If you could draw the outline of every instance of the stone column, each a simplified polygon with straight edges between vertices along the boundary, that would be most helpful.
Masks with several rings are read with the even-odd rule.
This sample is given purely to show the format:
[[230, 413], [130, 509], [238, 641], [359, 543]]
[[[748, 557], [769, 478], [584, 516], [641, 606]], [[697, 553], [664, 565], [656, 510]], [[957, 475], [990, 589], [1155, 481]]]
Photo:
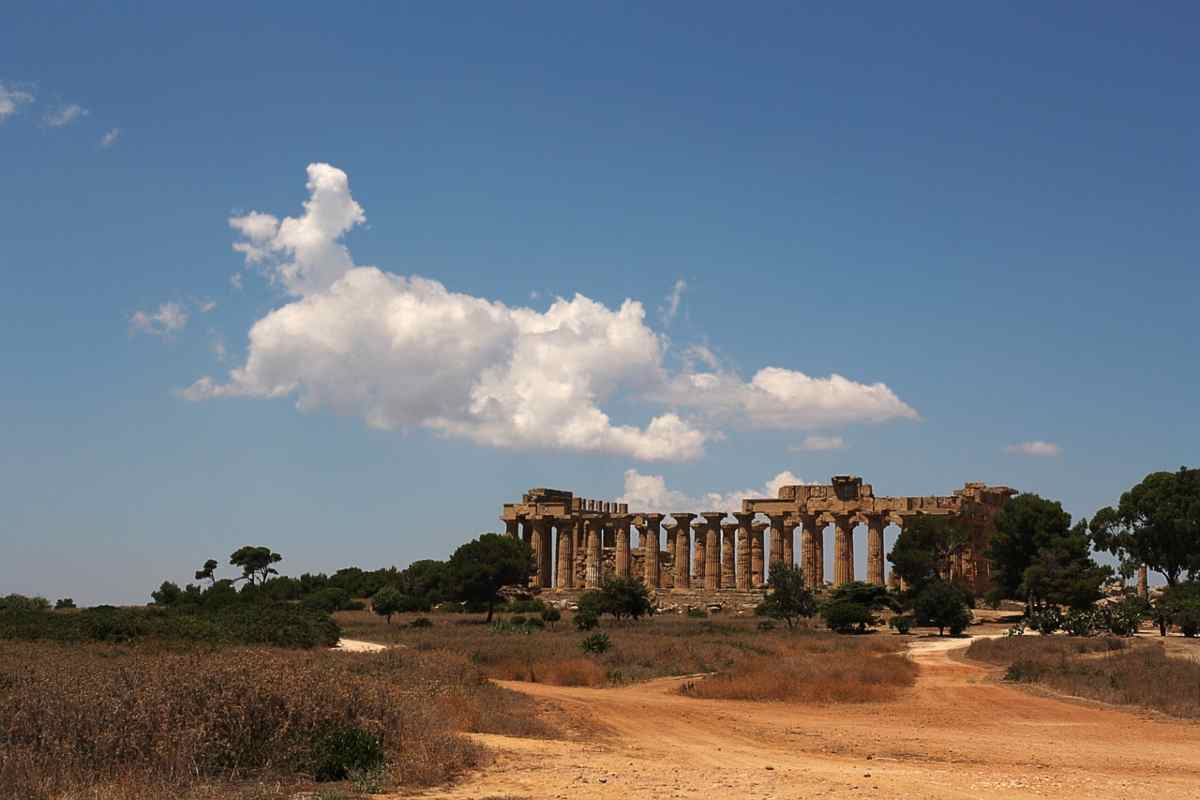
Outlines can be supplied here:
[[817, 586], [817, 572], [815, 560], [815, 545], [814, 541], [816, 534], [816, 516], [811, 514], [803, 514], [801, 518], [800, 555], [800, 566], [803, 572], [805, 586], [811, 590]]
[[739, 525], [735, 523], [722, 523], [721, 571], [720, 588], [726, 590], [732, 590], [736, 588], [735, 561], [736, 536]]
[[505, 531], [507, 536], [514, 539], [519, 539], [518, 526], [518, 521], [515, 519], [507, 519], [501, 518], [505, 525]]
[[783, 515], [767, 515], [770, 522], [770, 547], [768, 568], [778, 562], [783, 560]]
[[1137, 595], [1143, 599], [1148, 598], [1148, 566], [1143, 564], [1139, 567], [1137, 579]]
[[720, 523], [724, 516], [724, 512], [705, 512], [701, 514], [705, 519], [704, 530], [705, 543], [704, 554], [704, 590], [710, 592], [716, 592], [720, 587], [721, 559]]
[[703, 589], [705, 585], [707, 560], [707, 523], [702, 520], [696, 520], [691, 523], [693, 534], [692, 589]]
[[591, 589], [599, 587], [601, 580], [600, 570], [601, 566], [601, 529], [602, 521], [594, 518], [585, 520], [586, 532], [586, 570], [585, 587]]
[[783, 524], [783, 562], [788, 566], [795, 566], [794, 541], [794, 533], [797, 526], [797, 522], [786, 517]]
[[690, 539], [691, 529], [691, 521], [695, 514], [683, 512], [674, 512], [670, 515], [676, 521], [675, 556], [675, 569], [673, 591], [685, 591], [690, 588], [690, 568], [689, 559], [691, 547]]
[[649, 590], [660, 588], [659, 542], [662, 514], [646, 514], [640, 532], [641, 544], [644, 555], [644, 583]]
[[826, 581], [824, 572], [825, 566], [824, 546], [825, 544], [825, 526], [821, 524], [818, 518], [814, 531], [813, 548], [814, 546], [814, 558], [816, 569], [816, 586], [819, 588], [823, 587]]
[[868, 518], [868, 548], [867, 581], [878, 586], [885, 586], [884, 545], [884, 530], [886, 521], [882, 515], [873, 515]]
[[574, 562], [572, 542], [574, 524], [571, 519], [559, 520], [556, 524], [558, 534], [557, 539], [557, 573], [556, 586], [560, 589], [570, 588], [573, 583], [573, 566]]
[[662, 528], [664, 532], [667, 555], [670, 567], [666, 572], [660, 572], [660, 578], [663, 588], [674, 588], [676, 569], [676, 546], [678, 535], [677, 526], [674, 522], [668, 523], [663, 522]]
[[852, 547], [853, 523], [849, 515], [837, 515], [835, 519], [835, 560], [834, 587], [853, 581], [853, 552]]
[[765, 573], [764, 533], [768, 526], [767, 523], [753, 523], [751, 527], [751, 558], [752, 572], [751, 583], [753, 588], [759, 588], [764, 586], [766, 581]]
[[754, 513], [735, 513], [738, 529], [737, 556], [736, 570], [737, 574], [736, 583], [738, 591], [749, 591], [752, 585], [751, 552], [752, 548], [751, 541], [752, 534], [751, 527], [753, 521]]
[[628, 577], [630, 561], [630, 517], [622, 515], [613, 517], [613, 523], [615, 534], [615, 573], [617, 577]]
[[536, 565], [536, 571], [533, 586], [539, 588], [549, 588], [551, 584], [551, 562], [550, 523], [548, 519], [539, 518], [533, 522], [533, 543], [534, 561]]

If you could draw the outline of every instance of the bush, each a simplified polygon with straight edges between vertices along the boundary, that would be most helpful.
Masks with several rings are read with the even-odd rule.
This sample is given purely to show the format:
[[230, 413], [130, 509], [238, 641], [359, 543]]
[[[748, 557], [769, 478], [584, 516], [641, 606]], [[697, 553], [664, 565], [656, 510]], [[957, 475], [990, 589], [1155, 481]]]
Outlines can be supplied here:
[[54, 607], [56, 610], [75, 609], [76, 605], [72, 598], [61, 598], [56, 601]]
[[586, 631], [595, 629], [599, 623], [599, 617], [593, 610], [581, 608], [574, 613], [573, 620], [575, 627], [581, 631]]
[[346, 779], [352, 772], [368, 772], [383, 766], [385, 756], [382, 743], [379, 738], [358, 727], [342, 725], [330, 728], [319, 735], [314, 743], [312, 755], [312, 771], [316, 781], [337, 781]]
[[755, 613], [786, 622], [789, 629], [793, 628], [800, 617], [812, 617], [816, 612], [816, 602], [812, 591], [806, 587], [802, 570], [779, 562], [772, 565], [767, 584], [768, 591], [761, 604], [755, 609]]
[[550, 607], [542, 611], [541, 618], [544, 623], [550, 624], [552, 628], [561, 620], [562, 616], [560, 610], [556, 608]]
[[301, 600], [301, 604], [306, 608], [327, 613], [343, 610], [348, 610], [353, 601], [349, 593], [343, 589], [335, 587], [327, 587], [306, 596]]
[[580, 646], [583, 652], [590, 654], [602, 654], [608, 651], [611, 647], [611, 642], [610, 637], [605, 633], [601, 632], [590, 635], [581, 642]]
[[122, 643], [143, 640], [202, 642], [218, 644], [254, 644], [306, 648], [335, 645], [340, 637], [340, 627], [327, 615], [287, 603], [244, 603], [215, 609], [195, 608], [118, 608], [103, 606], [83, 610], [76, 614], [49, 614], [33, 611], [0, 611], [0, 639], [33, 641], [38, 640], [70, 642], [107, 642]]
[[693, 607], [687, 609], [686, 616], [690, 618], [706, 619], [708, 616], [706, 609]]
[[774, 630], [776, 627], [775, 623], [769, 619], [762, 620], [757, 623], [757, 630], [766, 632]]
[[546, 609], [545, 603], [538, 599], [528, 598], [510, 600], [503, 609], [499, 610], [515, 613], [540, 614]]
[[0, 598], [0, 611], [42, 611], [50, 609], [50, 604], [46, 598], [38, 596], [31, 597], [18, 594], [10, 594]]
[[1193, 638], [1200, 634], [1200, 601], [1191, 600], [1180, 603], [1173, 608], [1172, 621], [1179, 626], [1181, 632], [1185, 637]]
[[957, 585], [940, 580], [935, 580], [928, 583], [916, 597], [914, 606], [917, 620], [920, 624], [930, 625], [938, 627], [939, 635], [943, 635], [948, 627], [952, 636], [960, 635], [971, 622], [972, 616], [968, 601], [968, 593]]
[[1096, 631], [1104, 626], [1104, 621], [1100, 613], [1091, 609], [1084, 610], [1080, 609], [1071, 609], [1063, 620], [1063, 628], [1070, 636], [1092, 636]]
[[429, 628], [433, 626], [432, 621], [425, 617], [419, 617], [412, 620], [409, 624], [411, 628]]
[[645, 585], [641, 580], [631, 577], [617, 577], [605, 580], [601, 593], [604, 611], [619, 620], [625, 618], [635, 620], [654, 614], [654, 608]]
[[1033, 608], [1026, 615], [1027, 625], [1043, 635], [1051, 635], [1062, 627], [1063, 619], [1061, 612], [1057, 606], [1051, 605]]
[[526, 617], [517, 613], [516, 615], [512, 615], [509, 619], [509, 623], [514, 626], [524, 626], [526, 623]]
[[875, 623], [876, 619], [868, 607], [855, 603], [841, 601], [830, 603], [823, 608], [822, 615], [828, 628], [841, 634], [866, 632], [867, 627]]
[[1102, 610], [1103, 626], [1112, 634], [1118, 636], [1131, 636], [1135, 634], [1140, 626], [1142, 619], [1146, 617], [1150, 611], [1149, 603], [1144, 599], [1133, 596], [1128, 596], [1117, 602], [1105, 605]]
[[910, 632], [913, 622], [913, 617], [905, 615], [898, 615], [892, 617], [889, 621], [889, 627], [894, 628], [900, 635], [906, 635]]

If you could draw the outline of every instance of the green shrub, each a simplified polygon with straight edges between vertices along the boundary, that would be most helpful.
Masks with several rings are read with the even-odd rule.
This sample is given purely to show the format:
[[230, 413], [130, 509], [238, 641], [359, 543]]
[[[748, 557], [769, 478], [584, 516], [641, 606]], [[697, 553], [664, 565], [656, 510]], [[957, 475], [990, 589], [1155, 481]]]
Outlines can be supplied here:
[[60, 598], [55, 602], [54, 607], [56, 610], [75, 609], [76, 605], [72, 598]]
[[325, 731], [317, 737], [313, 744], [312, 761], [313, 776], [318, 781], [333, 781], [344, 780], [353, 772], [368, 772], [382, 767], [384, 760], [384, 748], [380, 739], [358, 727], [350, 726], [336, 726]]
[[694, 608], [688, 608], [685, 615], [690, 618], [695, 618], [704, 619], [708, 617], [708, 613], [705, 609], [693, 607]]
[[353, 601], [350, 595], [346, 590], [335, 587], [328, 587], [307, 595], [301, 600], [301, 604], [306, 608], [327, 613], [343, 610], [347, 610]]
[[76, 614], [48, 614], [36, 611], [0, 611], [0, 639], [81, 642], [91, 641], [121, 643], [143, 640], [206, 642], [218, 644], [254, 644], [306, 648], [335, 645], [340, 635], [340, 627], [325, 614], [287, 603], [239, 603], [214, 609], [200, 608], [120, 608], [101, 606], [83, 610]]
[[410, 627], [415, 628], [429, 628], [433, 625], [432, 621], [425, 617], [419, 617], [412, 620], [409, 624]]
[[1062, 627], [1063, 619], [1061, 612], [1057, 606], [1049, 605], [1033, 609], [1026, 614], [1027, 625], [1043, 635], [1051, 635]]
[[888, 625], [902, 635], [906, 635], [910, 632], [913, 622], [913, 617], [905, 615], [898, 615], [893, 617], [889, 621]]
[[611, 640], [607, 633], [600, 632], [591, 635], [587, 637], [581, 642], [580, 646], [583, 652], [590, 654], [602, 654], [608, 651], [611, 647]]
[[770, 631], [774, 630], [776, 626], [774, 622], [769, 619], [758, 621], [756, 628], [760, 631]]
[[553, 627], [561, 620], [562, 616], [560, 610], [556, 608], [550, 607], [544, 610], [541, 615], [542, 622], [549, 624]]
[[574, 613], [573, 618], [574, 625], [578, 630], [585, 631], [592, 630], [598, 626], [599, 622], [599, 615], [590, 610], [581, 608]]
[[545, 604], [541, 600], [532, 598], [526, 599], [517, 599], [509, 601], [504, 608], [498, 610], [514, 613], [539, 614], [543, 612], [546, 608]]
[[1133, 596], [1128, 596], [1117, 602], [1105, 605], [1102, 610], [1103, 625], [1112, 634], [1118, 636], [1131, 636], [1135, 634], [1140, 626], [1141, 622], [1151, 611], [1150, 605], [1146, 600]]
[[1104, 623], [1102, 616], [1097, 611], [1090, 609], [1071, 609], [1064, 619], [1062, 627], [1070, 636], [1092, 636]]
[[838, 633], [860, 633], [865, 632], [866, 628], [877, 621], [868, 607], [855, 603], [841, 601], [831, 603], [825, 606], [821, 612], [828, 628]]
[[0, 598], [0, 611], [42, 611], [50, 609], [49, 601], [45, 597], [35, 596], [31, 597], [18, 594], [10, 594]]
[[509, 623], [514, 626], [522, 626], [526, 624], [526, 617], [522, 615], [518, 614], [510, 617], [509, 619]]

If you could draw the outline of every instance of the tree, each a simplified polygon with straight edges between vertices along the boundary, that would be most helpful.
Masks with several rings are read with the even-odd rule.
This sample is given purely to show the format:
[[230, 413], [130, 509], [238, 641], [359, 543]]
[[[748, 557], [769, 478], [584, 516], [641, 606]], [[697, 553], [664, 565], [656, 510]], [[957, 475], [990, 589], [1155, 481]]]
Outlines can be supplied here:
[[60, 598], [55, 602], [54, 607], [56, 610], [75, 609], [76, 605], [72, 598]]
[[448, 576], [456, 598], [463, 601], [487, 604], [487, 622], [492, 620], [495, 605], [499, 598], [499, 589], [511, 585], [525, 585], [534, 568], [531, 549], [523, 541], [493, 533], [485, 533], [475, 540], [459, 547], [448, 561]]
[[800, 617], [813, 617], [818, 609], [813, 593], [805, 586], [803, 573], [800, 568], [777, 562], [772, 566], [767, 583], [767, 593], [759, 609], [763, 615], [771, 618], [784, 620], [789, 628], [793, 628]]
[[1095, 564], [1090, 554], [1087, 520], [1081, 520], [1065, 535], [1054, 539], [1039, 550], [1035, 560], [1024, 572], [1020, 591], [1031, 604], [1049, 603], [1068, 606], [1076, 610], [1090, 609], [1103, 595], [1101, 586], [1112, 574], [1112, 568]]
[[216, 584], [215, 571], [219, 565], [215, 559], [209, 559], [204, 562], [203, 567], [194, 573], [194, 579], [199, 580], [206, 580], [210, 581], [210, 587]]
[[867, 607], [859, 604], [843, 601], [829, 602], [824, 606], [821, 612], [827, 626], [832, 630], [838, 633], [864, 633], [868, 627], [879, 622]]
[[403, 611], [407, 600], [397, 587], [391, 586], [384, 586], [375, 593], [371, 599], [372, 610], [376, 614], [384, 617], [389, 625], [392, 615]]
[[645, 585], [641, 580], [631, 577], [613, 577], [605, 581], [600, 592], [604, 612], [608, 613], [618, 620], [628, 617], [633, 620], [653, 614], [654, 608]]
[[1060, 503], [1048, 500], [1030, 492], [1009, 499], [995, 518], [996, 531], [992, 538], [988, 556], [991, 562], [992, 576], [1004, 597], [1026, 599], [1022, 591], [1026, 570], [1037, 560], [1042, 549], [1053, 546], [1056, 541], [1068, 535], [1071, 527], [1071, 515], [1063, 510]]
[[865, 607], [872, 613], [887, 609], [896, 610], [899, 605], [896, 598], [886, 587], [859, 581], [853, 581], [838, 586], [830, 596], [830, 602], [847, 602]]
[[282, 556], [278, 553], [271, 551], [269, 547], [261, 546], [243, 546], [232, 553], [230, 557], [230, 564], [240, 567], [243, 573], [241, 580], [246, 580], [252, 585], [258, 585], [264, 582], [272, 575], [279, 574], [271, 565], [282, 561]]
[[1163, 607], [1164, 615], [1170, 622], [1178, 626], [1185, 637], [1192, 638], [1200, 634], [1200, 582], [1187, 582], [1168, 587], [1160, 601]]
[[903, 528], [888, 558], [892, 565], [892, 571], [902, 579], [915, 597], [927, 584], [947, 574], [951, 556], [963, 547], [968, 541], [967, 530], [956, 517], [920, 514], [910, 519]]
[[157, 590], [151, 593], [152, 600], [155, 605], [164, 606], [170, 606], [177, 605], [183, 597], [183, 592], [176, 583], [168, 581], [164, 581]]
[[968, 604], [965, 590], [946, 581], [936, 580], [928, 583], [916, 597], [914, 606], [919, 624], [938, 627], [940, 636], [944, 635], [946, 627], [950, 629], [952, 635], [959, 635], [970, 622], [972, 617]]
[[1106, 507], [1096, 513], [1091, 522], [1092, 539], [1096, 548], [1147, 566], [1165, 576], [1168, 586], [1175, 586], [1186, 573], [1193, 580], [1200, 576], [1200, 469], [1181, 468], [1176, 472], [1157, 472], [1149, 474], [1138, 484], [1122, 494], [1117, 508]]
[[420, 560], [414, 562], [397, 574], [395, 584], [403, 594], [416, 598], [422, 598], [432, 606], [445, 599], [448, 593], [448, 575], [446, 562], [434, 560]]

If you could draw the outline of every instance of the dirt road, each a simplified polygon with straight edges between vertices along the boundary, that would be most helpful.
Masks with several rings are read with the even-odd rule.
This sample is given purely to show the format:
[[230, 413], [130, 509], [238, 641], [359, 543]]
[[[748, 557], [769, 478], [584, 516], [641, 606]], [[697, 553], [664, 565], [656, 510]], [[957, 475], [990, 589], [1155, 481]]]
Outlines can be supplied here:
[[1033, 695], [995, 682], [993, 669], [952, 658], [952, 649], [966, 646], [965, 640], [914, 642], [913, 655], [922, 668], [917, 684], [898, 701], [880, 704], [827, 706], [699, 700], [674, 694], [680, 679], [666, 679], [619, 689], [586, 689], [519, 683], [504, 684], [539, 699], [579, 734], [579, 741], [541, 741], [482, 735], [477, 738], [497, 753], [495, 763], [454, 788], [422, 795], [445, 798], [707, 798], [1032, 798], [1200, 798], [1200, 726]]

